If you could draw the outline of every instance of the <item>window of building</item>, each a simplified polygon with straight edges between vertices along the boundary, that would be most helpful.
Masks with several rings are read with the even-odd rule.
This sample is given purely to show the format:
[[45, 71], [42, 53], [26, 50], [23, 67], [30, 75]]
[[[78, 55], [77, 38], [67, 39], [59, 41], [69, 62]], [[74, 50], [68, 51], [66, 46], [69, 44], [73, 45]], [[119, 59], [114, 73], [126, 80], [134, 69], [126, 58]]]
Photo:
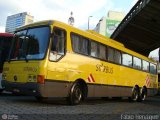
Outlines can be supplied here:
[[142, 67], [141, 63], [142, 65], [141, 59], [137, 58], [138, 57], [133, 57], [133, 68], [137, 69], [141, 69], [141, 65]]
[[144, 59], [142, 62], [142, 70], [148, 72], [149, 70], [149, 62], [145, 61]]
[[122, 55], [122, 64], [126, 66], [132, 67], [132, 56], [128, 54], [124, 53]]

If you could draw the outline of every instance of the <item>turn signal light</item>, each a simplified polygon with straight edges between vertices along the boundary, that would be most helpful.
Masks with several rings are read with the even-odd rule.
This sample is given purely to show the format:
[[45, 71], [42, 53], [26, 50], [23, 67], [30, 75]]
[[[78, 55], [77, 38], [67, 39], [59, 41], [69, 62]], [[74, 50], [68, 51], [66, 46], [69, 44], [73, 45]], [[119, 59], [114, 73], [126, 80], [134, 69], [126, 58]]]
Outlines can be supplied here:
[[44, 84], [44, 75], [38, 75], [37, 79], [37, 83]]

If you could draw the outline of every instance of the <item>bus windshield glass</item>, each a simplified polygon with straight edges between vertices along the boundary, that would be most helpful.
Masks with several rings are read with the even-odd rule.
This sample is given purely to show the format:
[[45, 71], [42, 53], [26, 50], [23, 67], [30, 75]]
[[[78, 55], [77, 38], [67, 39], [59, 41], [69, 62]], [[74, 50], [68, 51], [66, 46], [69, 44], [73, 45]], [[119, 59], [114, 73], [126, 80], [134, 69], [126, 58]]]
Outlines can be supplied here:
[[49, 38], [50, 32], [50, 31], [49, 27], [48, 27], [44, 26], [46, 27], [30, 28], [26, 30], [19, 31], [15, 33], [14, 44], [13, 42], [12, 51], [10, 56], [10, 60], [27, 60], [42, 59], [44, 58], [48, 45]]

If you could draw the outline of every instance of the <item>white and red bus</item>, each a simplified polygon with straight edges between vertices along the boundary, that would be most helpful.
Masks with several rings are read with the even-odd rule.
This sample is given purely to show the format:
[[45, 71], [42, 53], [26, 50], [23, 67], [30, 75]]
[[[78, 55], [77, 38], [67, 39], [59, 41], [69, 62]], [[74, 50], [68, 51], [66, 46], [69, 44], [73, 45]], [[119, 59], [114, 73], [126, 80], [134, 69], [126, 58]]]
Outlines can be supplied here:
[[0, 33], [0, 94], [3, 90], [3, 89], [1, 85], [2, 76], [3, 66], [4, 62], [7, 58], [10, 50], [12, 38], [13, 38], [13, 34], [7, 33]]

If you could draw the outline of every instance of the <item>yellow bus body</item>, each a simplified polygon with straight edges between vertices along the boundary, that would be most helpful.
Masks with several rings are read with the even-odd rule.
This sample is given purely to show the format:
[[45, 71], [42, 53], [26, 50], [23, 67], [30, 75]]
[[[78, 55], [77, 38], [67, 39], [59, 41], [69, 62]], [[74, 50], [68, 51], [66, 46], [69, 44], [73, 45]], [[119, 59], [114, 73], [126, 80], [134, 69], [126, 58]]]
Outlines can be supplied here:
[[[146, 77], [149, 77], [150, 81], [150, 86], [146, 88], [148, 91], [147, 96], [154, 95], [157, 93], [158, 83], [158, 78], [157, 74], [153, 74], [121, 65], [91, 57], [76, 53], [73, 49], [71, 41], [71, 33], [74, 33], [98, 42], [116, 49], [122, 52], [124, 52], [142, 59], [155, 64], [155, 63], [148, 58], [128, 49], [124, 47], [124, 45], [120, 43], [100, 35], [91, 31], [83, 31], [75, 28], [66, 24], [56, 21], [44, 21], [24, 26], [16, 30], [18, 31], [27, 28], [29, 28], [44, 25], [48, 25], [52, 33], [54, 27], [60, 28], [65, 30], [67, 34], [66, 35], [66, 52], [64, 56], [60, 60], [53, 62], [49, 60], [49, 55], [51, 43], [50, 41], [45, 58], [41, 60], [29, 60], [27, 63], [25, 60], [21, 61], [13, 61], [5, 62], [3, 73], [3, 84], [7, 91], [18, 92], [36, 96], [49, 97], [68, 97], [72, 88], [73, 84], [78, 81], [86, 85], [86, 91], [87, 97], [109, 97], [107, 96], [116, 97], [126, 96], [128, 97], [132, 96], [133, 88], [138, 85], [139, 90], [146, 85]], [[39, 76], [44, 77], [45, 82], [42, 84], [38, 83]], [[88, 80], [89, 76], [91, 79], [90, 81]]]

